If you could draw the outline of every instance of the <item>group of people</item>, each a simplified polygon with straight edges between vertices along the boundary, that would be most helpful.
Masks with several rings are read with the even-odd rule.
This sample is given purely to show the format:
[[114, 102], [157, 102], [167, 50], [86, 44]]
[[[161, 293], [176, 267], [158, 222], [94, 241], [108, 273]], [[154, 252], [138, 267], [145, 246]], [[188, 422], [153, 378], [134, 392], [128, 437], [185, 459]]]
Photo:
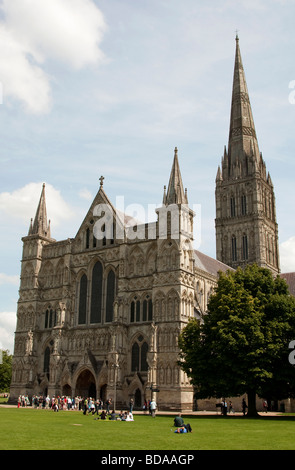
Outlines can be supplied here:
[[103, 410], [102, 411], [99, 415], [98, 413], [97, 416], [95, 419], [96, 420], [100, 420], [98, 419], [104, 420], [108, 419], [111, 421], [134, 421], [134, 418], [132, 412], [125, 411], [121, 410], [120, 413], [116, 414], [115, 410], [112, 410], [112, 412], [108, 414]]
[[100, 399], [86, 398], [79, 396], [74, 397], [66, 396], [55, 396], [49, 397], [49, 395], [33, 395], [30, 402], [28, 395], [20, 395], [18, 398], [18, 408], [23, 407], [31, 406], [37, 409], [52, 409], [53, 411], [66, 410], [70, 411], [71, 410], [83, 411], [97, 412], [103, 410], [104, 407], [108, 415], [111, 409], [112, 404], [112, 400], [109, 399], [104, 402]]
[[[84, 397], [78, 396], [74, 397], [68, 396], [54, 396], [50, 397], [49, 395], [33, 395], [30, 402], [28, 395], [20, 395], [18, 398], [18, 407], [24, 407], [31, 406], [36, 409], [50, 409], [56, 412], [62, 410], [73, 410], [82, 411], [84, 415], [89, 414], [96, 415], [100, 415], [101, 419], [105, 419], [103, 414], [110, 416], [114, 413], [112, 398], [108, 398], [104, 403], [102, 399], [97, 399], [90, 397]], [[153, 398], [152, 400], [144, 401], [143, 410], [144, 413], [148, 412], [153, 417], [155, 417], [157, 406], [157, 404]], [[132, 397], [129, 402], [129, 412], [121, 413], [116, 417], [119, 419], [125, 421], [129, 421], [133, 420], [133, 415], [134, 401]]]

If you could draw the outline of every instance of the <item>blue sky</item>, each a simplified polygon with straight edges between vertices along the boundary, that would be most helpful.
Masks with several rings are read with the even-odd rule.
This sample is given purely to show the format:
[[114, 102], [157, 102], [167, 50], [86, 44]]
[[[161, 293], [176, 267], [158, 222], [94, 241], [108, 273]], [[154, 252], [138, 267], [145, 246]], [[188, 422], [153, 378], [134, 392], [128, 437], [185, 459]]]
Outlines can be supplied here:
[[0, 182], [0, 346], [13, 352], [13, 334], [15, 326], [22, 247], [21, 237], [27, 234], [30, 218], [34, 217], [43, 182], [45, 182], [48, 212], [53, 237], [58, 240], [74, 237], [99, 187], [99, 176], [104, 175], [104, 189], [114, 204], [118, 196], [124, 197], [125, 208], [136, 202], [146, 208], [151, 204], [161, 204], [164, 185], [168, 184], [174, 149], [177, 145], [183, 183], [187, 187], [190, 206], [200, 204], [202, 216], [194, 222], [201, 228], [197, 248], [215, 258], [215, 176], [228, 138], [236, 30], [239, 30], [240, 44], [259, 145], [275, 188], [282, 272], [295, 271], [295, 224], [293, 215], [295, 158], [295, 108], [294, 99], [295, 61], [294, 0], [211, 0], [207, 2], [195, 0], [0, 0], [0, 80], [2, 92], [0, 110]]

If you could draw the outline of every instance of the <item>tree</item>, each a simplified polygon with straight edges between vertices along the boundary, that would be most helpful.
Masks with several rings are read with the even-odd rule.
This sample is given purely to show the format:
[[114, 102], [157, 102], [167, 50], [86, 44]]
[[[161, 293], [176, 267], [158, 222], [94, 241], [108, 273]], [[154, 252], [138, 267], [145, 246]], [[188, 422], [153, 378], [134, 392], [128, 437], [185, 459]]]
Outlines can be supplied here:
[[0, 350], [0, 358], [2, 359], [0, 362], [0, 392], [9, 392], [10, 385], [11, 381], [12, 371], [12, 355], [10, 355], [8, 350]]
[[257, 415], [256, 406], [256, 394], [262, 397], [282, 399], [295, 394], [295, 371], [288, 359], [290, 353], [289, 346], [290, 341], [295, 339], [295, 298], [289, 294], [286, 282], [278, 276], [274, 277], [268, 269], [249, 264], [244, 270], [240, 269], [219, 274], [217, 287], [208, 304], [208, 311], [202, 323], [192, 319], [181, 333], [179, 343], [181, 354], [181, 366], [191, 379], [196, 391], [196, 398], [239, 396], [247, 392], [248, 397], [248, 416]]

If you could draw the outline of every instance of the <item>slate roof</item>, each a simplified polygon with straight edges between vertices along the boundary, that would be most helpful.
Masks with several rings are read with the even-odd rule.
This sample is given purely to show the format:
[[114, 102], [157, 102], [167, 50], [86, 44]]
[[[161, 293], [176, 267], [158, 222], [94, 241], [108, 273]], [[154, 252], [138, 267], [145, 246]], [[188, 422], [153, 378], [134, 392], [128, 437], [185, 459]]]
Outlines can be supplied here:
[[195, 266], [200, 269], [212, 275], [217, 276], [219, 271], [225, 272], [228, 270], [232, 270], [234, 269], [230, 267], [223, 263], [212, 258], [197, 250], [194, 251], [195, 259]]
[[281, 277], [285, 279], [289, 287], [290, 294], [294, 296], [295, 296], [295, 272], [290, 272], [292, 273], [281, 273], [280, 276]]

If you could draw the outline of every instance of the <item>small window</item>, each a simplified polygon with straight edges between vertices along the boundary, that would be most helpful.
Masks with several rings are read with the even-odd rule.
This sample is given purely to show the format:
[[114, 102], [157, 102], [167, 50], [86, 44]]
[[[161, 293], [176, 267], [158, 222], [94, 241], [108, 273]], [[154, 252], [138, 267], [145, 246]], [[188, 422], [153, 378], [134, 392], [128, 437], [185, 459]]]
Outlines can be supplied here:
[[241, 211], [242, 215], [246, 215], [247, 213], [247, 199], [246, 195], [243, 195], [241, 198]]
[[247, 235], [243, 235], [242, 242], [243, 259], [246, 260], [248, 260], [248, 239]]
[[90, 230], [91, 229], [87, 228], [86, 233], [86, 249], [89, 249], [90, 243]]
[[230, 209], [231, 217], [235, 217], [236, 213], [236, 210], [235, 197], [232, 196], [230, 200]]
[[237, 261], [237, 247], [236, 238], [237, 237], [233, 236], [231, 241], [232, 245], [231, 250], [232, 248], [232, 262]]

